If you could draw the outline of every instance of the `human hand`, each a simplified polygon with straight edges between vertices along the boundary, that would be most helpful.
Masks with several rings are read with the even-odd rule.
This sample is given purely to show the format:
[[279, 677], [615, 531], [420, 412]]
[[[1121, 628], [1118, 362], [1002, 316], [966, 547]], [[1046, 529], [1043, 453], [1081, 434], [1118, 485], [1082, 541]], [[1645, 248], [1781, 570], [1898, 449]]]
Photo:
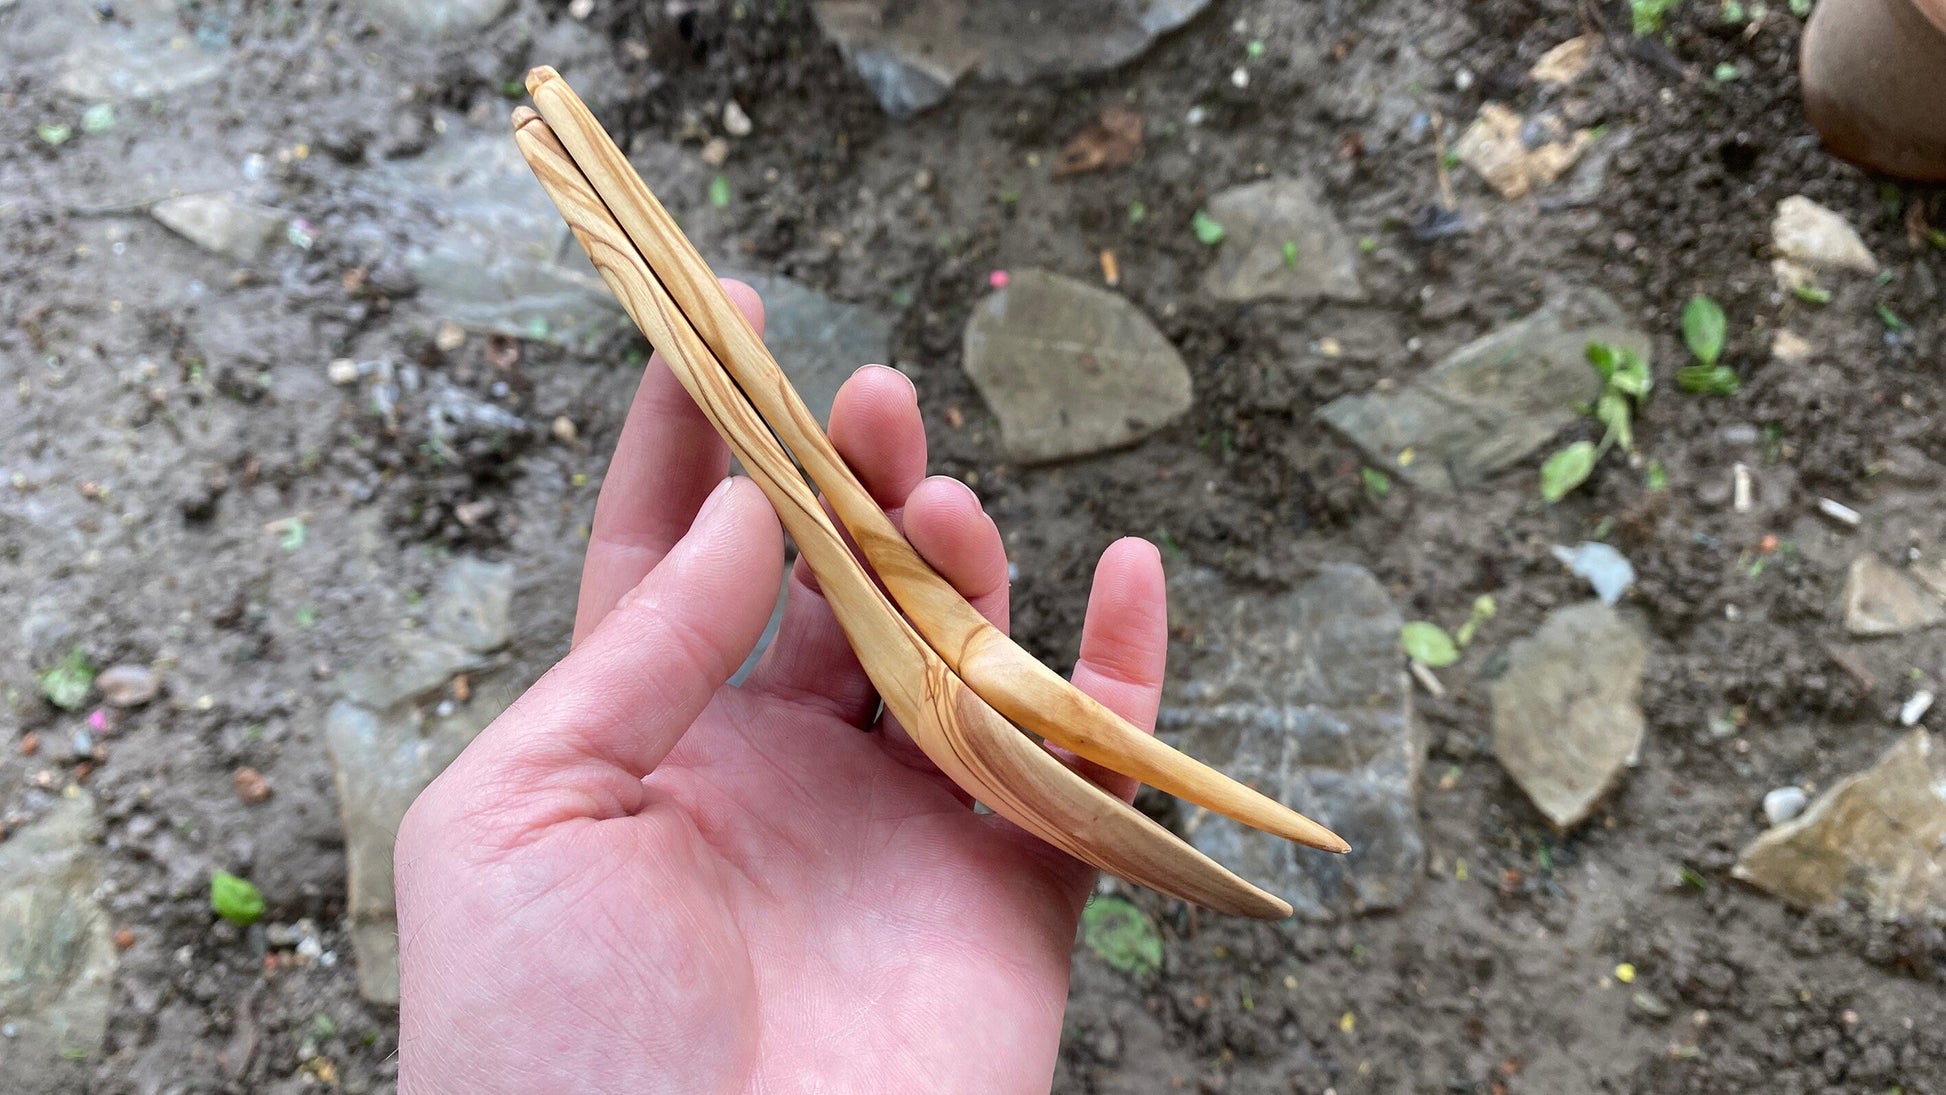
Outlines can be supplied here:
[[[402, 980], [401, 1091], [979, 1091], [1047, 1091], [1055, 1065], [1075, 929], [1095, 872], [995, 816], [979, 812], [878, 709], [877, 697], [804, 564], [797, 564], [778, 637], [741, 688], [725, 686], [767, 623], [782, 572], [778, 520], [754, 483], [727, 478], [728, 451], [658, 357], [647, 367], [600, 494], [583, 574], [573, 650], [498, 719], [420, 797], [402, 823], [395, 851]], [[831, 414], [831, 440], [922, 556], [1003, 631], [1008, 623], [1007, 559], [996, 527], [963, 484], [924, 476], [927, 446], [913, 387], [894, 370], [868, 366], [843, 385]], [[1162, 568], [1153, 546], [1126, 539], [1108, 548], [1096, 573], [1074, 683], [1138, 726], [1153, 727], [1167, 643]], [[761, 306], [747, 286], [729, 284], [734, 300], [761, 330]], [[1133, 783], [1080, 764], [1086, 774], [1127, 797]]]

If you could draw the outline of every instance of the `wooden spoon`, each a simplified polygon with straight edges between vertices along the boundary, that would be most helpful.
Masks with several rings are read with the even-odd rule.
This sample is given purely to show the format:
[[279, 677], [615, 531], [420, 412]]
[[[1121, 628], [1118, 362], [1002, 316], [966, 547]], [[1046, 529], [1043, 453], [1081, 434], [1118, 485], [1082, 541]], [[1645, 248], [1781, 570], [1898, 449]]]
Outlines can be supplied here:
[[729, 300], [716, 277], [584, 103], [551, 67], [531, 69], [525, 83], [540, 112], [641, 254], [649, 257], [667, 292], [787, 448], [798, 457], [897, 604], [940, 657], [978, 694], [1008, 719], [1081, 756], [1251, 826], [1315, 848], [1342, 854], [1350, 845], [1320, 824], [1139, 730], [1059, 676], [993, 626], [919, 556], [851, 472], [760, 339]]
[[860, 564], [779, 442], [650, 267], [543, 117], [523, 107], [513, 117], [520, 151], [609, 286], [761, 488], [812, 567], [839, 622], [886, 705], [943, 773], [979, 801], [1056, 848], [1121, 878], [1219, 911], [1267, 920], [1288, 917], [1289, 904], [1239, 878], [1122, 801], [1075, 773], [985, 704], [914, 630]]

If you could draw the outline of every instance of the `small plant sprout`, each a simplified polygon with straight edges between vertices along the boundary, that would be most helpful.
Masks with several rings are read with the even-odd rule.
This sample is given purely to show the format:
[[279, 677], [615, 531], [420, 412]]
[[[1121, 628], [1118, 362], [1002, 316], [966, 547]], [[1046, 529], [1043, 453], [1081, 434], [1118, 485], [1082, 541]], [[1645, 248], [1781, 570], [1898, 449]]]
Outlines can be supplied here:
[[1205, 210], [1198, 209], [1192, 217], [1192, 229], [1199, 242], [1206, 246], [1213, 247], [1222, 242], [1226, 235], [1226, 228]]
[[1683, 310], [1681, 322], [1684, 341], [1697, 362], [1678, 370], [1677, 383], [1685, 391], [1715, 395], [1732, 395], [1740, 389], [1740, 381], [1734, 370], [1719, 363], [1727, 335], [1727, 321], [1724, 311], [1711, 297], [1699, 294], [1692, 297]]

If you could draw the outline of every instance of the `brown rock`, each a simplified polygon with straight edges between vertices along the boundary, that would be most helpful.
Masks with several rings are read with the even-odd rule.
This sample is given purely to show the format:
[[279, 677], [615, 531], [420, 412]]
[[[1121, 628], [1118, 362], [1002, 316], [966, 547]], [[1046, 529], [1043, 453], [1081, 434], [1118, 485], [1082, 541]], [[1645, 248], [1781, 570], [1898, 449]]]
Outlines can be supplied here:
[[136, 707], [151, 701], [159, 694], [161, 681], [157, 674], [146, 666], [122, 664], [103, 670], [96, 678], [96, 685], [109, 705], [121, 708]]
[[1844, 620], [1847, 631], [1857, 636], [1882, 636], [1902, 634], [1935, 626], [1946, 621], [1946, 608], [1906, 572], [1891, 566], [1871, 555], [1863, 555], [1854, 560], [1849, 570], [1844, 596]]
[[1922, 728], [1905, 735], [1868, 770], [1845, 778], [1816, 800], [1803, 815], [1764, 832], [1741, 854], [1733, 875], [1800, 908], [1839, 906], [1848, 891], [1860, 892], [1875, 915], [1887, 919], [1902, 916], [1946, 918], [1946, 751]]

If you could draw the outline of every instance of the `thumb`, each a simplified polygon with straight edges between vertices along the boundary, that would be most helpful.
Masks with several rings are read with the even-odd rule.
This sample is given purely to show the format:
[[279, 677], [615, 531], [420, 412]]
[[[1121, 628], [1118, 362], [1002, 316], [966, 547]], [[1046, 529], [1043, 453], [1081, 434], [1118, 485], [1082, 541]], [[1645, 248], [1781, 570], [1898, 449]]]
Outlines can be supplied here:
[[762, 492], [746, 478], [729, 478], [710, 495], [682, 540], [620, 601], [595, 630], [473, 742], [448, 774], [469, 776], [485, 787], [563, 791], [583, 800], [569, 808], [602, 817], [634, 812], [643, 776], [653, 771], [753, 648], [774, 607], [783, 558], [781, 529]]

